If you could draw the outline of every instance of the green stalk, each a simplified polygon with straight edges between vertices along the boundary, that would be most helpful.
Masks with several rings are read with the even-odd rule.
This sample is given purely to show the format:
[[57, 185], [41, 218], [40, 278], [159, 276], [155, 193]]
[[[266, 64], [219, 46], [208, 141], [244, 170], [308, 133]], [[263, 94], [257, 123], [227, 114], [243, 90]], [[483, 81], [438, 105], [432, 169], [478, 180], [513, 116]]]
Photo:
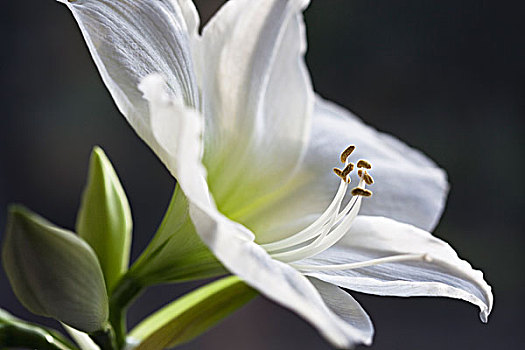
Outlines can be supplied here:
[[101, 350], [118, 350], [117, 341], [116, 343], [115, 334], [110, 324], [105, 329], [88, 334], [92, 340], [99, 346]]
[[141, 293], [144, 290], [145, 286], [136, 280], [129, 274], [125, 274], [119, 281], [111, 293], [109, 304], [109, 312], [110, 310], [109, 321], [113, 328], [118, 350], [124, 348], [127, 332], [127, 310], [132, 301], [136, 299]]

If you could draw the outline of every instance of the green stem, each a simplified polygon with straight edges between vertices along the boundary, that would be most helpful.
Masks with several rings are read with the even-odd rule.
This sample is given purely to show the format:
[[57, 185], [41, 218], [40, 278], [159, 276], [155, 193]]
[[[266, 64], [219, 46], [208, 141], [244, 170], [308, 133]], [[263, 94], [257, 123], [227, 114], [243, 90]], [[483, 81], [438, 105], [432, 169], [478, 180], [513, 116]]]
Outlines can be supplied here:
[[94, 332], [89, 334], [90, 338], [98, 345], [101, 350], [116, 350], [118, 349], [114, 333], [112, 328], [109, 324], [108, 327], [102, 330]]
[[133, 278], [130, 274], [125, 274], [119, 281], [113, 290], [110, 298], [109, 309], [110, 313], [109, 320], [113, 328], [118, 349], [124, 348], [127, 331], [126, 317], [127, 315], [127, 309], [130, 303], [138, 297], [145, 287], [144, 285]]

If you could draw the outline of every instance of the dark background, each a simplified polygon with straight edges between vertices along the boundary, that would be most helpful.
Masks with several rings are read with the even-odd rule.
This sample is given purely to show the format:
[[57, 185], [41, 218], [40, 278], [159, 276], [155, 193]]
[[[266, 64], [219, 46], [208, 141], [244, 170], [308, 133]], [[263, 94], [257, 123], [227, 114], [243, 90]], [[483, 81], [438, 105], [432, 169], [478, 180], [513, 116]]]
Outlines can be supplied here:
[[[377, 331], [372, 349], [515, 349], [525, 344], [524, 299], [525, 293], [523, 200], [525, 88], [525, 29], [523, 1], [372, 1], [316, 0], [306, 12], [309, 41], [308, 63], [316, 90], [324, 96], [352, 110], [373, 126], [393, 134], [424, 151], [448, 171], [452, 187], [447, 209], [435, 234], [450, 242], [464, 258], [483, 271], [495, 294], [495, 308], [486, 326], [479, 321], [476, 308], [464, 302], [433, 298], [388, 298], [354, 294], [371, 315]], [[0, 19], [2, 53], [0, 63], [2, 102], [0, 125], [0, 227], [4, 227], [7, 203], [21, 202], [58, 224], [72, 229], [85, 178], [89, 154], [93, 144], [101, 145], [113, 161], [130, 199], [134, 216], [133, 258], [137, 256], [159, 223], [170, 196], [174, 182], [158, 160], [133, 132], [118, 112], [100, 79], [72, 17], [65, 7], [51, 0], [3, 1]], [[293, 314], [261, 297], [219, 326], [185, 347], [204, 349], [329, 349], [327, 345], [312, 327]], [[185, 284], [150, 290], [130, 313], [131, 322], [136, 323], [141, 316], [197, 285]], [[20, 316], [54, 325], [53, 321], [32, 316], [17, 302], [2, 271], [0, 275], [0, 306]], [[197, 1], [202, 17], [209, 18], [222, 1]]]

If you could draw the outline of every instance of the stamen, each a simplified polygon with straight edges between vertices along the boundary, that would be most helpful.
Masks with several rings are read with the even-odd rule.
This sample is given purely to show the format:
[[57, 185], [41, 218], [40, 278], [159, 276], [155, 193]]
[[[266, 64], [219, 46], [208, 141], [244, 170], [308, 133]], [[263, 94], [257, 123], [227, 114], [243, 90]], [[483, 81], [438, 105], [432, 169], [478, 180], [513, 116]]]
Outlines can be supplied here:
[[352, 189], [351, 194], [354, 196], [359, 196], [368, 197], [372, 196], [372, 192], [370, 190], [358, 187]]
[[419, 261], [432, 262], [432, 257], [425, 253], [426, 254], [407, 254], [397, 255], [374, 259], [366, 261], [354, 263], [331, 265], [308, 265], [290, 264], [295, 268], [299, 270], [318, 271], [327, 271], [348, 270], [360, 268], [368, 267], [381, 264], [397, 262], [412, 261]]
[[[273, 258], [285, 262], [293, 262], [313, 256], [327, 249], [337, 243], [349, 230], [353, 222], [359, 211], [362, 197], [354, 197], [345, 208], [342, 220], [336, 224], [328, 234], [324, 234], [322, 238], [314, 240], [312, 243], [285, 251], [277, 253], [271, 254]], [[336, 221], [336, 223], [339, 219], [339, 215]]]
[[345, 163], [347, 159], [355, 149], [356, 148], [355, 145], [350, 145], [343, 151], [340, 158], [342, 163]]
[[263, 244], [262, 247], [269, 252], [288, 248], [302, 243], [314, 238], [322, 232], [325, 227], [331, 228], [335, 219], [337, 221], [337, 213], [338, 213], [346, 192], [348, 185], [342, 181], [336, 194], [332, 202], [323, 214], [315, 221], [307, 227], [299, 232], [293, 235], [283, 239], [270, 243]]
[[350, 174], [350, 173], [354, 168], [354, 164], [352, 163], [350, 163], [345, 166], [345, 167], [342, 171], [342, 175], [346, 177], [346, 176]]
[[333, 168], [334, 173], [338, 176], [344, 180], [345, 180], [345, 176], [343, 174], [343, 170], [342, 170], [338, 168]]
[[341, 160], [345, 165], [343, 169], [337, 168], [333, 168], [334, 173], [341, 179], [340, 186], [334, 198], [326, 210], [315, 221], [305, 228], [295, 234], [279, 240], [267, 243], [261, 245], [273, 258], [283, 262], [292, 262], [301, 260], [317, 254], [327, 249], [337, 243], [349, 230], [353, 222], [359, 211], [362, 198], [371, 196], [373, 192], [364, 188], [366, 184], [371, 185], [375, 180], [363, 169], [371, 169], [371, 165], [368, 161], [361, 159], [357, 164], [360, 180], [358, 186], [351, 190], [352, 197], [341, 211], [342, 203], [350, 181], [350, 173], [355, 169], [356, 165], [348, 161], [348, 158], [355, 149], [355, 145], [350, 145], [341, 153]]
[[372, 167], [370, 163], [367, 161], [362, 159], [358, 161], [357, 166], [358, 168], [362, 168], [371, 169]]
[[[271, 254], [273, 258], [285, 262], [291, 262], [303, 259], [314, 255], [327, 249], [336, 243], [347, 233], [359, 211], [362, 197], [360, 196], [354, 196], [340, 213], [336, 215], [336, 219], [326, 226], [322, 231], [318, 233], [317, 237], [314, 241], [302, 246], [290, 246], [284, 251]], [[363, 180], [361, 180], [358, 186], [364, 186]]]
[[363, 177], [363, 179], [367, 185], [371, 185], [375, 182], [374, 181], [371, 175], [369, 175], [365, 170]]

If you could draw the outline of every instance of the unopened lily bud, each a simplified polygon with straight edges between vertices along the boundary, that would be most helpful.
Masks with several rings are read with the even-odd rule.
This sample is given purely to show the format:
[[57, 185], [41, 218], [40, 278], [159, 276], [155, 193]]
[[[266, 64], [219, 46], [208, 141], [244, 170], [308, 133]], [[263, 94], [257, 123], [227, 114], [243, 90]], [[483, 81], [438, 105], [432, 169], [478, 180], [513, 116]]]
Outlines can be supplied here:
[[91, 155], [88, 182], [83, 194], [82, 201], [78, 214], [76, 228], [78, 235], [88, 243], [96, 253], [104, 274], [106, 285], [109, 291], [128, 268], [131, 239], [132, 221], [130, 208], [126, 196], [115, 171], [101, 148], [95, 147]]
[[2, 255], [5, 270], [14, 292], [23, 305], [35, 314], [51, 317], [72, 327], [85, 332], [93, 332], [105, 328], [108, 320], [108, 298], [101, 268], [93, 249], [74, 233], [60, 228], [21, 206], [11, 206], [9, 214]]

